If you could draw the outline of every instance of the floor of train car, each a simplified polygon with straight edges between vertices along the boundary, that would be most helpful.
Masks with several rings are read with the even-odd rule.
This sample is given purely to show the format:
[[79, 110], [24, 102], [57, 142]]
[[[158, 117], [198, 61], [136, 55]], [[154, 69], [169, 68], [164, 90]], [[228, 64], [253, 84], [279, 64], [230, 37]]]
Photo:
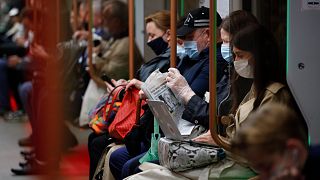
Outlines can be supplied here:
[[[3, 180], [13, 180], [11, 179], [28, 180], [37, 179], [38, 176], [16, 176], [11, 173], [10, 168], [17, 168], [20, 161], [22, 161], [22, 157], [19, 153], [22, 149], [18, 146], [17, 142], [20, 138], [28, 136], [30, 129], [29, 122], [8, 122], [4, 121], [2, 117], [0, 117], [0, 179]], [[63, 155], [61, 166], [63, 177], [58, 179], [78, 179], [76, 180], [88, 179], [89, 159], [87, 151], [87, 138], [91, 130], [85, 130], [70, 126], [72, 131], [76, 135], [79, 142], [79, 145], [67, 153]]]

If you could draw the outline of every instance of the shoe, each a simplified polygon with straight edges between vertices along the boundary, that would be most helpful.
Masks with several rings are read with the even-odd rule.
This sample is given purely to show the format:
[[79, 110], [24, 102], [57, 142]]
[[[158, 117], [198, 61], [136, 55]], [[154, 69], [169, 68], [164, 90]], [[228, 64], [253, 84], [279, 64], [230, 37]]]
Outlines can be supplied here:
[[11, 171], [13, 173], [16, 175], [32, 175], [47, 174], [49, 173], [47, 165], [41, 165], [35, 161], [33, 163], [29, 163], [23, 166], [19, 169], [16, 169], [12, 168]]
[[33, 150], [29, 150], [31, 151], [24, 150], [26, 151], [21, 151], [20, 154], [24, 157], [28, 156], [32, 156], [35, 155], [35, 151]]
[[18, 141], [18, 145], [22, 147], [33, 147], [33, 142], [32, 141], [31, 134], [29, 137], [23, 138]]
[[31, 166], [35, 163], [35, 159], [34, 158], [29, 160], [28, 160], [25, 162], [19, 162], [19, 166], [23, 168], [27, 166]]
[[24, 158], [26, 161], [30, 161], [35, 159], [35, 154], [27, 156], [24, 156]]

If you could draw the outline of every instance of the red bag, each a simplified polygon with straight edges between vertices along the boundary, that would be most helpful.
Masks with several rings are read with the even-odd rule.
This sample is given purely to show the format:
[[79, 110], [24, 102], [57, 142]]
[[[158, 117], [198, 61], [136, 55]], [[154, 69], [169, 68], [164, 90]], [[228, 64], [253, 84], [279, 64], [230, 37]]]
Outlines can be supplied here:
[[126, 87], [121, 85], [116, 87], [111, 91], [107, 97], [103, 97], [98, 104], [96, 108], [94, 108], [93, 112], [90, 112], [90, 116], [89, 116], [91, 120], [89, 124], [89, 126], [96, 134], [100, 134], [105, 133], [108, 129], [108, 127], [112, 122], [115, 117], [118, 110], [121, 105], [121, 101], [117, 100], [119, 93]]
[[122, 101], [122, 103], [117, 113], [115, 118], [108, 128], [109, 134], [110, 136], [120, 140], [123, 140], [128, 133], [130, 132], [133, 127], [137, 123], [144, 112], [141, 108], [141, 104], [143, 104], [146, 102], [141, 102], [139, 95], [139, 90], [135, 88], [132, 88], [127, 90]]

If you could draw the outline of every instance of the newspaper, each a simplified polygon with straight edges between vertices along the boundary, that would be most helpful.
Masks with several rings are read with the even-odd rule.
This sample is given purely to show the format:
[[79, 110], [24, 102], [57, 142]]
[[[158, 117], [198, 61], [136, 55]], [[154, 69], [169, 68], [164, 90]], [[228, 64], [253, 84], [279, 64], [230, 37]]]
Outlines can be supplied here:
[[142, 86], [141, 89], [150, 100], [157, 100], [162, 101], [167, 105], [169, 113], [172, 119], [173, 119], [177, 126], [181, 134], [185, 136], [190, 135], [194, 127], [194, 124], [181, 118], [184, 110], [184, 105], [176, 98], [174, 94], [168, 86], [166, 86], [166, 73], [161, 73], [158, 68], [150, 75]]

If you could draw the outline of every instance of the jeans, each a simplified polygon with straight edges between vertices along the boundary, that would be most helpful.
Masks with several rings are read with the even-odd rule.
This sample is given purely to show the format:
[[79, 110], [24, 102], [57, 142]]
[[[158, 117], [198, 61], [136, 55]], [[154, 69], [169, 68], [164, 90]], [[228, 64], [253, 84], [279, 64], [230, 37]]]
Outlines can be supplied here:
[[142, 151], [140, 155], [136, 156], [131, 156], [125, 147], [118, 149], [111, 154], [109, 163], [110, 169], [113, 175], [116, 180], [120, 180], [125, 178], [136, 173], [140, 172], [139, 168], [138, 168], [140, 164], [139, 159], [143, 156], [144, 156], [147, 150], [145, 146], [142, 143], [141, 146]]

